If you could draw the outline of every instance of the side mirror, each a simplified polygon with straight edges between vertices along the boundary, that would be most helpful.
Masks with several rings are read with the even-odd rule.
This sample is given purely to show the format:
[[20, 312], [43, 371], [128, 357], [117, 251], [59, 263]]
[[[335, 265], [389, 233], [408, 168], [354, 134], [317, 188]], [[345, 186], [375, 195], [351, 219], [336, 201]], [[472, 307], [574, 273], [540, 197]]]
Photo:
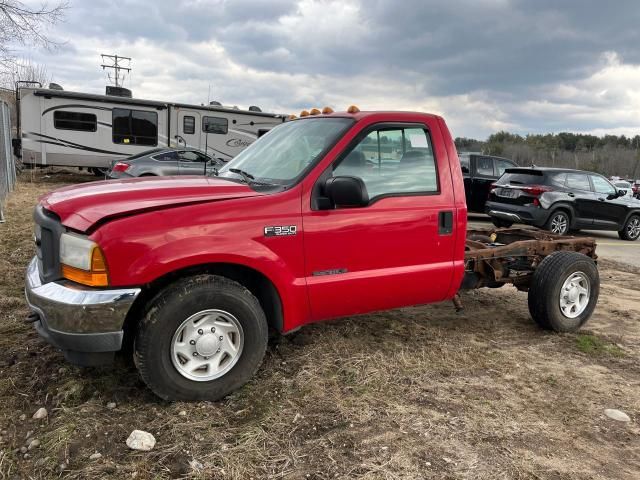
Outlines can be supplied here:
[[360, 207], [365, 206], [369, 203], [369, 198], [365, 184], [361, 178], [350, 176], [338, 176], [327, 179], [324, 186], [325, 194], [332, 206], [339, 207]]
[[628, 192], [624, 189], [620, 189], [622, 190], [617, 190], [617, 195], [618, 197], [622, 197], [626, 195], [627, 193]]

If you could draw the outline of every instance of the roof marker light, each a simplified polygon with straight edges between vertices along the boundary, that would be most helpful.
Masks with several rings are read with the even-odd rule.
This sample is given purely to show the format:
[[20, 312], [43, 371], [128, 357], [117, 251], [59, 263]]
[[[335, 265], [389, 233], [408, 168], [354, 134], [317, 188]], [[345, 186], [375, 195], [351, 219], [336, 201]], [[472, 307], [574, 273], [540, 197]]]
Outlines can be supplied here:
[[348, 107], [347, 112], [347, 113], [354, 114], [360, 112], [360, 110], [356, 105], [352, 105]]
[[292, 114], [288, 116], [288, 120], [294, 120], [299, 117], [296, 116], [296, 115]]
[[304, 117], [309, 116], [309, 112], [307, 110], [303, 110], [302, 112], [301, 110], [300, 117]]
[[314, 108], [310, 110], [310, 115], [318, 115], [322, 112], [319, 109], [315, 108]]
[[325, 106], [322, 111], [322, 114], [329, 114], [334, 113], [334, 111], [331, 107], [327, 106]]

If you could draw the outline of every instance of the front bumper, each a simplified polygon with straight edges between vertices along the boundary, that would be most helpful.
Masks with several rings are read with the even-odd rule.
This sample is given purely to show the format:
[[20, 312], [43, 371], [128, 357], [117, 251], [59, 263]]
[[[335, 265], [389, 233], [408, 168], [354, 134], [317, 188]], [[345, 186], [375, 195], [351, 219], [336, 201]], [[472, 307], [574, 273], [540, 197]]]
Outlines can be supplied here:
[[67, 359], [73, 363], [84, 365], [95, 365], [107, 363], [113, 359], [113, 353], [121, 349], [123, 337], [123, 325], [127, 314], [140, 292], [140, 288], [116, 289], [99, 289], [84, 287], [69, 281], [42, 283], [36, 257], [28, 265], [25, 281], [25, 293], [28, 305], [36, 315], [31, 317], [37, 331], [46, 341], [63, 351]]

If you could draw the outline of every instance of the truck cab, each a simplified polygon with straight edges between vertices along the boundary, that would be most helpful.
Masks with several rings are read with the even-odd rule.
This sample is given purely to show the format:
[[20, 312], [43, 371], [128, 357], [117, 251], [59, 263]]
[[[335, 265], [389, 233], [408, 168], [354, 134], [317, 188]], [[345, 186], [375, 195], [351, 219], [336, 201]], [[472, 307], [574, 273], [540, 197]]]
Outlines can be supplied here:
[[311, 322], [379, 310], [451, 299], [460, 286], [464, 272], [466, 210], [462, 177], [454, 144], [443, 118], [432, 114], [394, 112], [362, 112], [353, 107], [347, 112], [312, 111], [274, 128], [219, 171], [217, 176], [115, 180], [65, 188], [44, 196], [35, 210], [37, 255], [27, 270], [26, 293], [36, 330], [75, 363], [90, 365], [106, 363], [129, 341], [133, 341], [142, 378], [160, 397], [175, 399], [219, 398], [249, 379], [265, 352], [268, 328], [285, 333]]
[[492, 184], [500, 178], [507, 168], [517, 167], [517, 164], [510, 159], [478, 153], [468, 152], [461, 152], [458, 154], [463, 175], [465, 192], [467, 207], [470, 212], [480, 213], [484, 213], [485, 209], [485, 205], [491, 189]]

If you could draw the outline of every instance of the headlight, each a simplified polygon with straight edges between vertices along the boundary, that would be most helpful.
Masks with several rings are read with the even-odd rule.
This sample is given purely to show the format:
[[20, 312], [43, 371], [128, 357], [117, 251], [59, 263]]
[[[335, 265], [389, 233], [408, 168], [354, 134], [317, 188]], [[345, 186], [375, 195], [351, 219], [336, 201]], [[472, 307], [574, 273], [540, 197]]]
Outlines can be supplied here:
[[108, 275], [107, 266], [102, 251], [96, 243], [81, 235], [69, 233], [63, 233], [60, 238], [60, 261], [62, 265], [62, 276], [73, 281], [90, 286], [108, 286]]

